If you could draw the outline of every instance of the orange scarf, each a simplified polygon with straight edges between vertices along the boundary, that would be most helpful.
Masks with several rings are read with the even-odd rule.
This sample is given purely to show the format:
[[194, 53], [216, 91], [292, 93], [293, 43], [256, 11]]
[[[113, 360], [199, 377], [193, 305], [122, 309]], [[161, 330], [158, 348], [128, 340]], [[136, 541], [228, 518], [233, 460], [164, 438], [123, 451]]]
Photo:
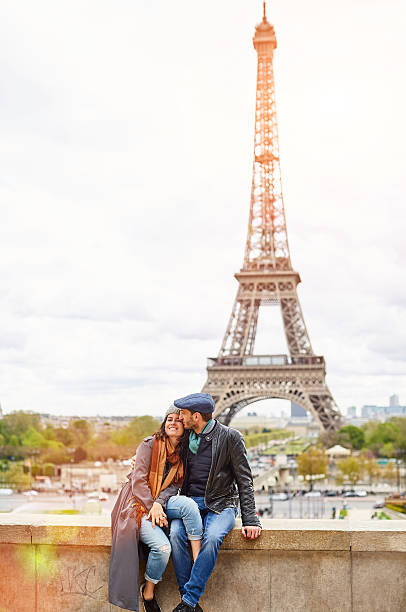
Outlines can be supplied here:
[[[152, 455], [148, 483], [153, 499], [156, 500], [162, 490], [166, 489], [172, 483], [181, 485], [183, 478], [183, 465], [178, 452], [171, 442], [169, 438], [160, 439], [154, 436], [152, 451]], [[139, 502], [137, 501], [131, 506], [135, 508], [135, 517], [139, 528], [141, 525], [142, 517], [147, 514], [147, 509]], [[168, 461], [171, 465], [170, 471], [162, 483], [166, 461]]]

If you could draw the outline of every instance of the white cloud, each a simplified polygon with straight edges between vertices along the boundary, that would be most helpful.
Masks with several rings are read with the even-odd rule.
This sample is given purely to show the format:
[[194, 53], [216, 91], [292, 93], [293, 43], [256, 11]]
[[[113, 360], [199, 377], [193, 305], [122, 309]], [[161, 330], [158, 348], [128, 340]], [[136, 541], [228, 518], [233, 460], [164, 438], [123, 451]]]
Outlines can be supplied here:
[[[160, 412], [175, 396], [199, 389], [205, 380], [205, 357], [217, 354], [238, 285], [232, 275], [242, 264], [249, 203], [256, 57], [250, 41], [260, 14], [259, 4], [236, 1], [196, 3], [134, 2], [7, 2], [0, 8], [0, 165], [0, 315], [0, 401], [6, 410], [25, 408], [71, 414]], [[284, 193], [293, 264], [303, 277], [299, 293], [314, 350], [326, 356], [329, 385], [340, 405], [386, 402], [389, 393], [397, 392], [406, 404], [406, 295], [403, 266], [405, 255], [404, 180], [406, 88], [402, 79], [406, 10], [399, 0], [384, 3], [346, 0], [337, 6], [319, 0], [272, 2], [269, 12], [278, 37], [275, 65]]]

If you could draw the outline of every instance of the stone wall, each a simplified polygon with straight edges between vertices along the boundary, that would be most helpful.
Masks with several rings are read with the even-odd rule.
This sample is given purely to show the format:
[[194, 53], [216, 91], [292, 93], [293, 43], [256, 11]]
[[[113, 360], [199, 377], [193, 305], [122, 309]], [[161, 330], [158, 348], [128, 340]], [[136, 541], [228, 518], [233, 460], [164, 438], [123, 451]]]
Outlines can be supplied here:
[[[201, 602], [204, 612], [348, 612], [400, 612], [406, 610], [406, 523], [402, 521], [369, 522], [300, 520], [267, 520], [259, 540], [252, 542], [245, 541], [237, 527], [224, 541], [216, 567]], [[37, 515], [10, 514], [0, 516], [0, 612], [110, 612], [122, 610], [107, 602], [107, 587], [110, 540], [109, 517]], [[158, 588], [158, 596], [163, 612], [171, 612], [179, 600], [173, 569], [169, 564], [163, 581]]]

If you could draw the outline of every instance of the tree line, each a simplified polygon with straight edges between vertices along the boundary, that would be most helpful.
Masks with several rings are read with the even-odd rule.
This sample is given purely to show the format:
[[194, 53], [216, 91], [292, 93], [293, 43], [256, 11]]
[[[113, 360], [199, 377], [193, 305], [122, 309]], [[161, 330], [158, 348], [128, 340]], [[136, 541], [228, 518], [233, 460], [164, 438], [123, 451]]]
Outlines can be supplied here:
[[383, 458], [406, 457], [406, 418], [402, 417], [395, 417], [385, 422], [370, 421], [360, 427], [352, 425], [347, 425], [343, 427], [336, 432], [327, 432], [320, 435], [319, 440], [320, 447], [328, 448], [337, 444], [349, 449], [357, 451], [370, 451], [374, 456]]
[[10, 460], [19, 461], [33, 458], [37, 464], [64, 464], [72, 461], [77, 463], [84, 460], [97, 461], [104, 461], [110, 458], [115, 460], [126, 459], [132, 455], [140, 442], [159, 428], [160, 424], [156, 419], [151, 416], [135, 417], [129, 424], [114, 430], [107, 422], [96, 430], [90, 422], [84, 419], [72, 419], [66, 427], [55, 427], [43, 424], [40, 415], [30, 412], [18, 411], [3, 416], [0, 420], [0, 459], [4, 462]]
[[[385, 422], [368, 422], [360, 428], [350, 425], [345, 426], [336, 432], [330, 432], [321, 434], [316, 444], [311, 446], [303, 453], [297, 457], [298, 473], [308, 479], [310, 483], [318, 475], [325, 475], [329, 472], [334, 478], [338, 486], [349, 482], [353, 486], [360, 481], [367, 481], [370, 486], [380, 481], [384, 481], [392, 484], [399, 483], [399, 463], [406, 461], [406, 418], [397, 417]], [[340, 445], [352, 451], [351, 455], [329, 464], [325, 450], [335, 445]], [[388, 460], [383, 466], [378, 463], [379, 458]]]

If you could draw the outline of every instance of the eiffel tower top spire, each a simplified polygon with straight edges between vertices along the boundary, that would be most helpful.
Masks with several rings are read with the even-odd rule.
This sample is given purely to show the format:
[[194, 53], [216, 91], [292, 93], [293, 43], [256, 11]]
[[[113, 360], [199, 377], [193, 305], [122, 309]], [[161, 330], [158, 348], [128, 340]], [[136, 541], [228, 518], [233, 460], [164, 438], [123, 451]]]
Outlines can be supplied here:
[[249, 222], [243, 270], [260, 271], [292, 270], [291, 266], [282, 193], [278, 135], [273, 64], [273, 54], [277, 46], [276, 35], [273, 27], [268, 21], [266, 15], [266, 5], [265, 2], [263, 20], [256, 26], [253, 44], [258, 56], [255, 119], [254, 158]]
[[266, 2], [263, 3], [263, 17], [262, 21], [256, 27], [255, 35], [253, 39], [255, 49], [261, 43], [268, 43], [266, 46], [271, 48], [272, 52], [276, 47], [276, 41], [275, 32], [273, 26], [268, 22], [266, 14]]

